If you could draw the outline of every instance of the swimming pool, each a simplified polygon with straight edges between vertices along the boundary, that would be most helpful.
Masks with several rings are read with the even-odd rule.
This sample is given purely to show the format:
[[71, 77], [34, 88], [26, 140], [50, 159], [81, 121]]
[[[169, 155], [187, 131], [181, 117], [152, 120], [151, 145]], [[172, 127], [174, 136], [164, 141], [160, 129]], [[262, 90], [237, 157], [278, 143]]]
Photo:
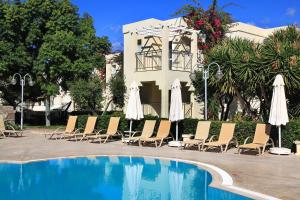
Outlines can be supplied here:
[[248, 198], [229, 192], [208, 186], [212, 180], [210, 173], [194, 165], [181, 162], [150, 158], [122, 157], [113, 157], [75, 158], [70, 158], [33, 162], [22, 164], [0, 164], [0, 200], [44, 200], [48, 199], [63, 200], [106, 200], [121, 199], [128, 200], [143, 199], [156, 200], [160, 199], [165, 200], [216, 200], [246, 200]]

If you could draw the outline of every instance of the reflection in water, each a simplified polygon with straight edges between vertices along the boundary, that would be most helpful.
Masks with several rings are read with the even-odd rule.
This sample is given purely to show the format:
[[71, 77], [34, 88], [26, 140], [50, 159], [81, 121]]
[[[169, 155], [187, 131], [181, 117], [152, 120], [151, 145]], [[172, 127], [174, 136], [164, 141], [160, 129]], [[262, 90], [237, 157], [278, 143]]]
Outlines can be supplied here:
[[169, 177], [170, 195], [172, 200], [181, 200], [182, 198], [183, 180], [183, 174], [182, 172], [178, 172], [178, 163], [176, 160], [176, 168], [174, 172], [171, 168], [170, 170], [169, 173]]
[[[138, 198], [138, 194], [140, 186], [141, 179], [142, 177], [143, 165], [139, 164], [133, 164], [132, 162], [132, 158], [130, 158], [130, 164], [125, 165], [125, 175], [126, 179], [125, 184], [127, 186], [123, 187], [123, 193], [126, 197], [127, 198], [133, 200], [137, 200]], [[128, 188], [128, 192], [124, 192], [124, 188]]]
[[81, 199], [90, 200], [122, 199], [124, 200], [151, 199], [176, 200], [185, 199], [189, 200], [196, 199], [204, 200], [217, 199], [241, 200], [246, 198], [208, 186], [212, 179], [210, 174], [203, 170], [193, 165], [185, 164], [180, 162], [143, 158], [115, 157], [100, 157], [96, 158], [87, 158], [65, 159], [36, 162], [25, 164], [0, 164], [0, 200], [37, 200], [50, 199], [63, 200], [68, 199], [77, 200]]

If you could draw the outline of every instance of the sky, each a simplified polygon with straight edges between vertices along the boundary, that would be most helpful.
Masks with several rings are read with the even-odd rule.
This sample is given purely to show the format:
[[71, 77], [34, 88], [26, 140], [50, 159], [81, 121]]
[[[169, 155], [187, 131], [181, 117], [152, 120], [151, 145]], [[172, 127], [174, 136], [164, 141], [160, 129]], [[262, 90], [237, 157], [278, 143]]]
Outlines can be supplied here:
[[[174, 18], [174, 13], [184, 5], [191, 1], [186, 0], [71, 0], [79, 9], [80, 14], [87, 12], [94, 18], [94, 25], [98, 36], [108, 36], [112, 44], [114, 50], [122, 50], [123, 46], [123, 42], [122, 25], [150, 18], [155, 18], [163, 20]], [[233, 20], [252, 24], [264, 28], [269, 28], [293, 24], [297, 24], [300, 25], [300, 0], [219, 0], [217, 5], [221, 6], [230, 5], [225, 7], [224, 10], [232, 14]], [[199, 0], [200, 3], [205, 9], [211, 4], [212, 0]]]

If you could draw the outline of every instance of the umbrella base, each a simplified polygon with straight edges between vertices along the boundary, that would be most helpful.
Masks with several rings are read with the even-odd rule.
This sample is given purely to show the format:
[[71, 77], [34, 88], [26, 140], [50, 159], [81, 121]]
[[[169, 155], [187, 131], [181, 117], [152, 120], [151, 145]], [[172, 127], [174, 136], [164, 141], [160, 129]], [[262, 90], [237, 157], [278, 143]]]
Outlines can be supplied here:
[[280, 155], [287, 155], [291, 154], [291, 149], [285, 148], [273, 147], [275, 148], [270, 148], [270, 153]]
[[173, 147], [182, 147], [182, 141], [170, 141], [168, 144], [168, 146]]

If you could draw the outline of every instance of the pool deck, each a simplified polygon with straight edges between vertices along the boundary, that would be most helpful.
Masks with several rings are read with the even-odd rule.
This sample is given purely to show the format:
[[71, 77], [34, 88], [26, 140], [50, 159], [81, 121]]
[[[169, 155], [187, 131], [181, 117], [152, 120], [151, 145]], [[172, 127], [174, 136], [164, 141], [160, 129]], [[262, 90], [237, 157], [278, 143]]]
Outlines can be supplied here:
[[[233, 187], [226, 187], [221, 185], [222, 179], [214, 170], [211, 171], [214, 177], [214, 181], [213, 185], [227, 190], [242, 194], [247, 194], [242, 191], [237, 192], [236, 187], [257, 192], [275, 197], [280, 199], [291, 200], [296, 200], [300, 198], [300, 156], [291, 155], [289, 156], [277, 156], [266, 153], [262, 156], [240, 154], [236, 154], [236, 149], [230, 149], [227, 153], [207, 152], [201, 152], [194, 150], [182, 150], [165, 146], [160, 148], [156, 148], [152, 146], [142, 147], [131, 145], [122, 144], [120, 141], [112, 142], [105, 144], [94, 144], [87, 142], [73, 142], [62, 140], [47, 140], [42, 134], [50, 130], [32, 129], [26, 132], [24, 137], [17, 138], [7, 137], [0, 140], [0, 162], [15, 162], [19, 161], [24, 162], [34, 160], [47, 159], [74, 156], [113, 155], [147, 156], [151, 157], [168, 158], [206, 163], [220, 168], [226, 171], [233, 179]], [[249, 195], [253, 198], [264, 199]]]

